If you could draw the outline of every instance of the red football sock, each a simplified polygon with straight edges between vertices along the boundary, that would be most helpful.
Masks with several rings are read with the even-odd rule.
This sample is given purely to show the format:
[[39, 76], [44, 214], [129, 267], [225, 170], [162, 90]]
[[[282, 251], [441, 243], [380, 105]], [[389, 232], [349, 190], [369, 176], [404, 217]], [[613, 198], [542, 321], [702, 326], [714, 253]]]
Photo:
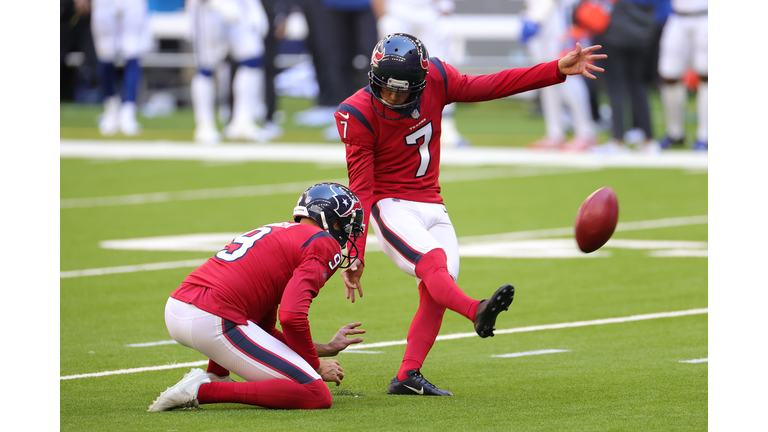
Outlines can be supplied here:
[[201, 385], [198, 391], [197, 399], [200, 404], [221, 403], [237, 403], [282, 409], [325, 409], [330, 408], [332, 401], [331, 393], [326, 384], [321, 380], [316, 380], [310, 383], [303, 385], [290, 380], [278, 379], [259, 382], [242, 382], [228, 383], [214, 382]]
[[420, 298], [419, 307], [409, 329], [406, 349], [403, 361], [397, 375], [399, 380], [403, 380], [407, 378], [406, 371], [414, 369], [420, 369], [436, 338], [439, 332], [444, 314], [446, 308], [435, 301], [426, 287], [423, 280], [419, 285], [419, 290]]
[[445, 253], [442, 249], [433, 249], [422, 257], [416, 265], [415, 270], [416, 275], [425, 282], [427, 289], [434, 300], [439, 304], [466, 317], [471, 321], [475, 320], [477, 308], [479, 301], [468, 297], [455, 282], [447, 269], [447, 257]]
[[230, 371], [216, 363], [212, 360], [209, 359], [208, 367], [207, 368], [206, 372], [212, 373], [220, 377], [228, 376], [230, 373]]

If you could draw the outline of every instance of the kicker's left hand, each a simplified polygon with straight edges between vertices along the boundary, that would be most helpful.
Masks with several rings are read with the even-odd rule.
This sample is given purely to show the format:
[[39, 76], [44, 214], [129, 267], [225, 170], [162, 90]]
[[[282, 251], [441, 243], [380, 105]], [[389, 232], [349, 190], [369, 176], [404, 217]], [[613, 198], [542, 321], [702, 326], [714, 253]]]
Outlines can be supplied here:
[[575, 75], [580, 74], [593, 80], [597, 78], [589, 71], [604, 72], [604, 69], [589, 63], [595, 60], [608, 58], [606, 54], [592, 54], [603, 46], [595, 45], [582, 49], [581, 44], [577, 42], [575, 50], [570, 52], [558, 61], [558, 66], [561, 73], [565, 75]]

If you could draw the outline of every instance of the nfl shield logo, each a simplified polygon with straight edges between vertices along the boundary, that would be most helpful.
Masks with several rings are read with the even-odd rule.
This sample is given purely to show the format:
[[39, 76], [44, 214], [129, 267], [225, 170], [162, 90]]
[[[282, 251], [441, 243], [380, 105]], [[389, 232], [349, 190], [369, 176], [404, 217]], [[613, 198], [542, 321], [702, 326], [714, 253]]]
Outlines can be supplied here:
[[412, 118], [417, 119], [420, 117], [420, 113], [419, 113], [418, 109], [414, 109], [414, 110], [411, 114]]

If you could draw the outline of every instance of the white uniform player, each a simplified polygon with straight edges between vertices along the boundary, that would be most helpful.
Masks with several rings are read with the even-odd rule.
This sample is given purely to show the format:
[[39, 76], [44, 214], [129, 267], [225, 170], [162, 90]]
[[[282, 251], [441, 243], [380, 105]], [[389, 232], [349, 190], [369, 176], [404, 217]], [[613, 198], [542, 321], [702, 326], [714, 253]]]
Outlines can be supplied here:
[[[589, 91], [583, 77], [578, 75], [569, 77], [562, 85], [541, 88], [539, 92], [546, 129], [544, 138], [532, 144], [533, 148], [545, 150], [558, 149], [569, 151], [584, 151], [596, 144], [596, 130], [589, 103]], [[537, 29], [527, 42], [532, 62], [541, 63], [562, 56], [565, 48], [574, 46], [576, 41], [572, 41], [570, 31], [571, 22], [569, 13], [575, 1], [571, 0], [527, 0], [526, 5], [525, 19], [535, 25]], [[566, 143], [565, 109], [569, 113], [573, 124], [574, 138]], [[582, 41], [583, 46], [589, 45]]]
[[[91, 24], [95, 50], [99, 61], [98, 69], [100, 82], [103, 93], [105, 110], [99, 122], [99, 129], [102, 135], [109, 136], [120, 132], [129, 136], [137, 135], [141, 128], [136, 119], [136, 95], [141, 76], [140, 57], [151, 49], [151, 36], [148, 24], [148, 8], [146, 0], [92, 0]], [[122, 98], [116, 92], [116, 65], [119, 61], [124, 63], [124, 70], [122, 84], [123, 91]]]
[[697, 109], [698, 123], [694, 150], [708, 150], [708, 0], [672, 0], [671, 4], [673, 11], [668, 18], [661, 37], [658, 69], [662, 82], [660, 90], [666, 121], [666, 136], [662, 143], [662, 147], [668, 147], [674, 143], [682, 143], [685, 137], [684, 124], [687, 99], [687, 91], [682, 79], [687, 69], [691, 67], [698, 77], [697, 96]]
[[[429, 56], [438, 57], [450, 63], [453, 59], [453, 41], [450, 26], [450, 18], [455, 9], [454, 0], [377, 0], [380, 4], [382, 15], [378, 18], [377, 25], [379, 37], [383, 38], [392, 33], [407, 33], [415, 36], [422, 40], [429, 50]], [[455, 103], [445, 106], [441, 123], [442, 131], [441, 144], [446, 147], [459, 147], [469, 145], [467, 139], [460, 134], [457, 128], [454, 115], [455, 109]]]
[[266, 14], [260, 0], [190, 0], [186, 6], [191, 22], [193, 49], [198, 70], [191, 82], [192, 102], [196, 125], [194, 140], [206, 144], [214, 144], [221, 139], [215, 123], [216, 87], [215, 72], [229, 54], [237, 63], [232, 85], [233, 108], [230, 121], [225, 130], [226, 139], [255, 141], [265, 139], [255, 121], [263, 118], [266, 113], [264, 94], [265, 89], [263, 59], [264, 51], [264, 39], [269, 27]]

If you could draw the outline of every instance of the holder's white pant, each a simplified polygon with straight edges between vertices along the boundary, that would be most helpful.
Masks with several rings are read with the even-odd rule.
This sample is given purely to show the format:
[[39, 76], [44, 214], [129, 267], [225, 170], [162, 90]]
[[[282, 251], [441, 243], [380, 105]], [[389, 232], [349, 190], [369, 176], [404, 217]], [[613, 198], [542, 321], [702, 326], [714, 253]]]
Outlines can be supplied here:
[[171, 337], [180, 344], [196, 350], [238, 376], [250, 382], [278, 379], [294, 380], [302, 385], [321, 378], [317, 372], [300, 356], [286, 345], [270, 335], [250, 320], [247, 325], [238, 325], [202, 310], [193, 305], [169, 297], [165, 310], [165, 321]]

